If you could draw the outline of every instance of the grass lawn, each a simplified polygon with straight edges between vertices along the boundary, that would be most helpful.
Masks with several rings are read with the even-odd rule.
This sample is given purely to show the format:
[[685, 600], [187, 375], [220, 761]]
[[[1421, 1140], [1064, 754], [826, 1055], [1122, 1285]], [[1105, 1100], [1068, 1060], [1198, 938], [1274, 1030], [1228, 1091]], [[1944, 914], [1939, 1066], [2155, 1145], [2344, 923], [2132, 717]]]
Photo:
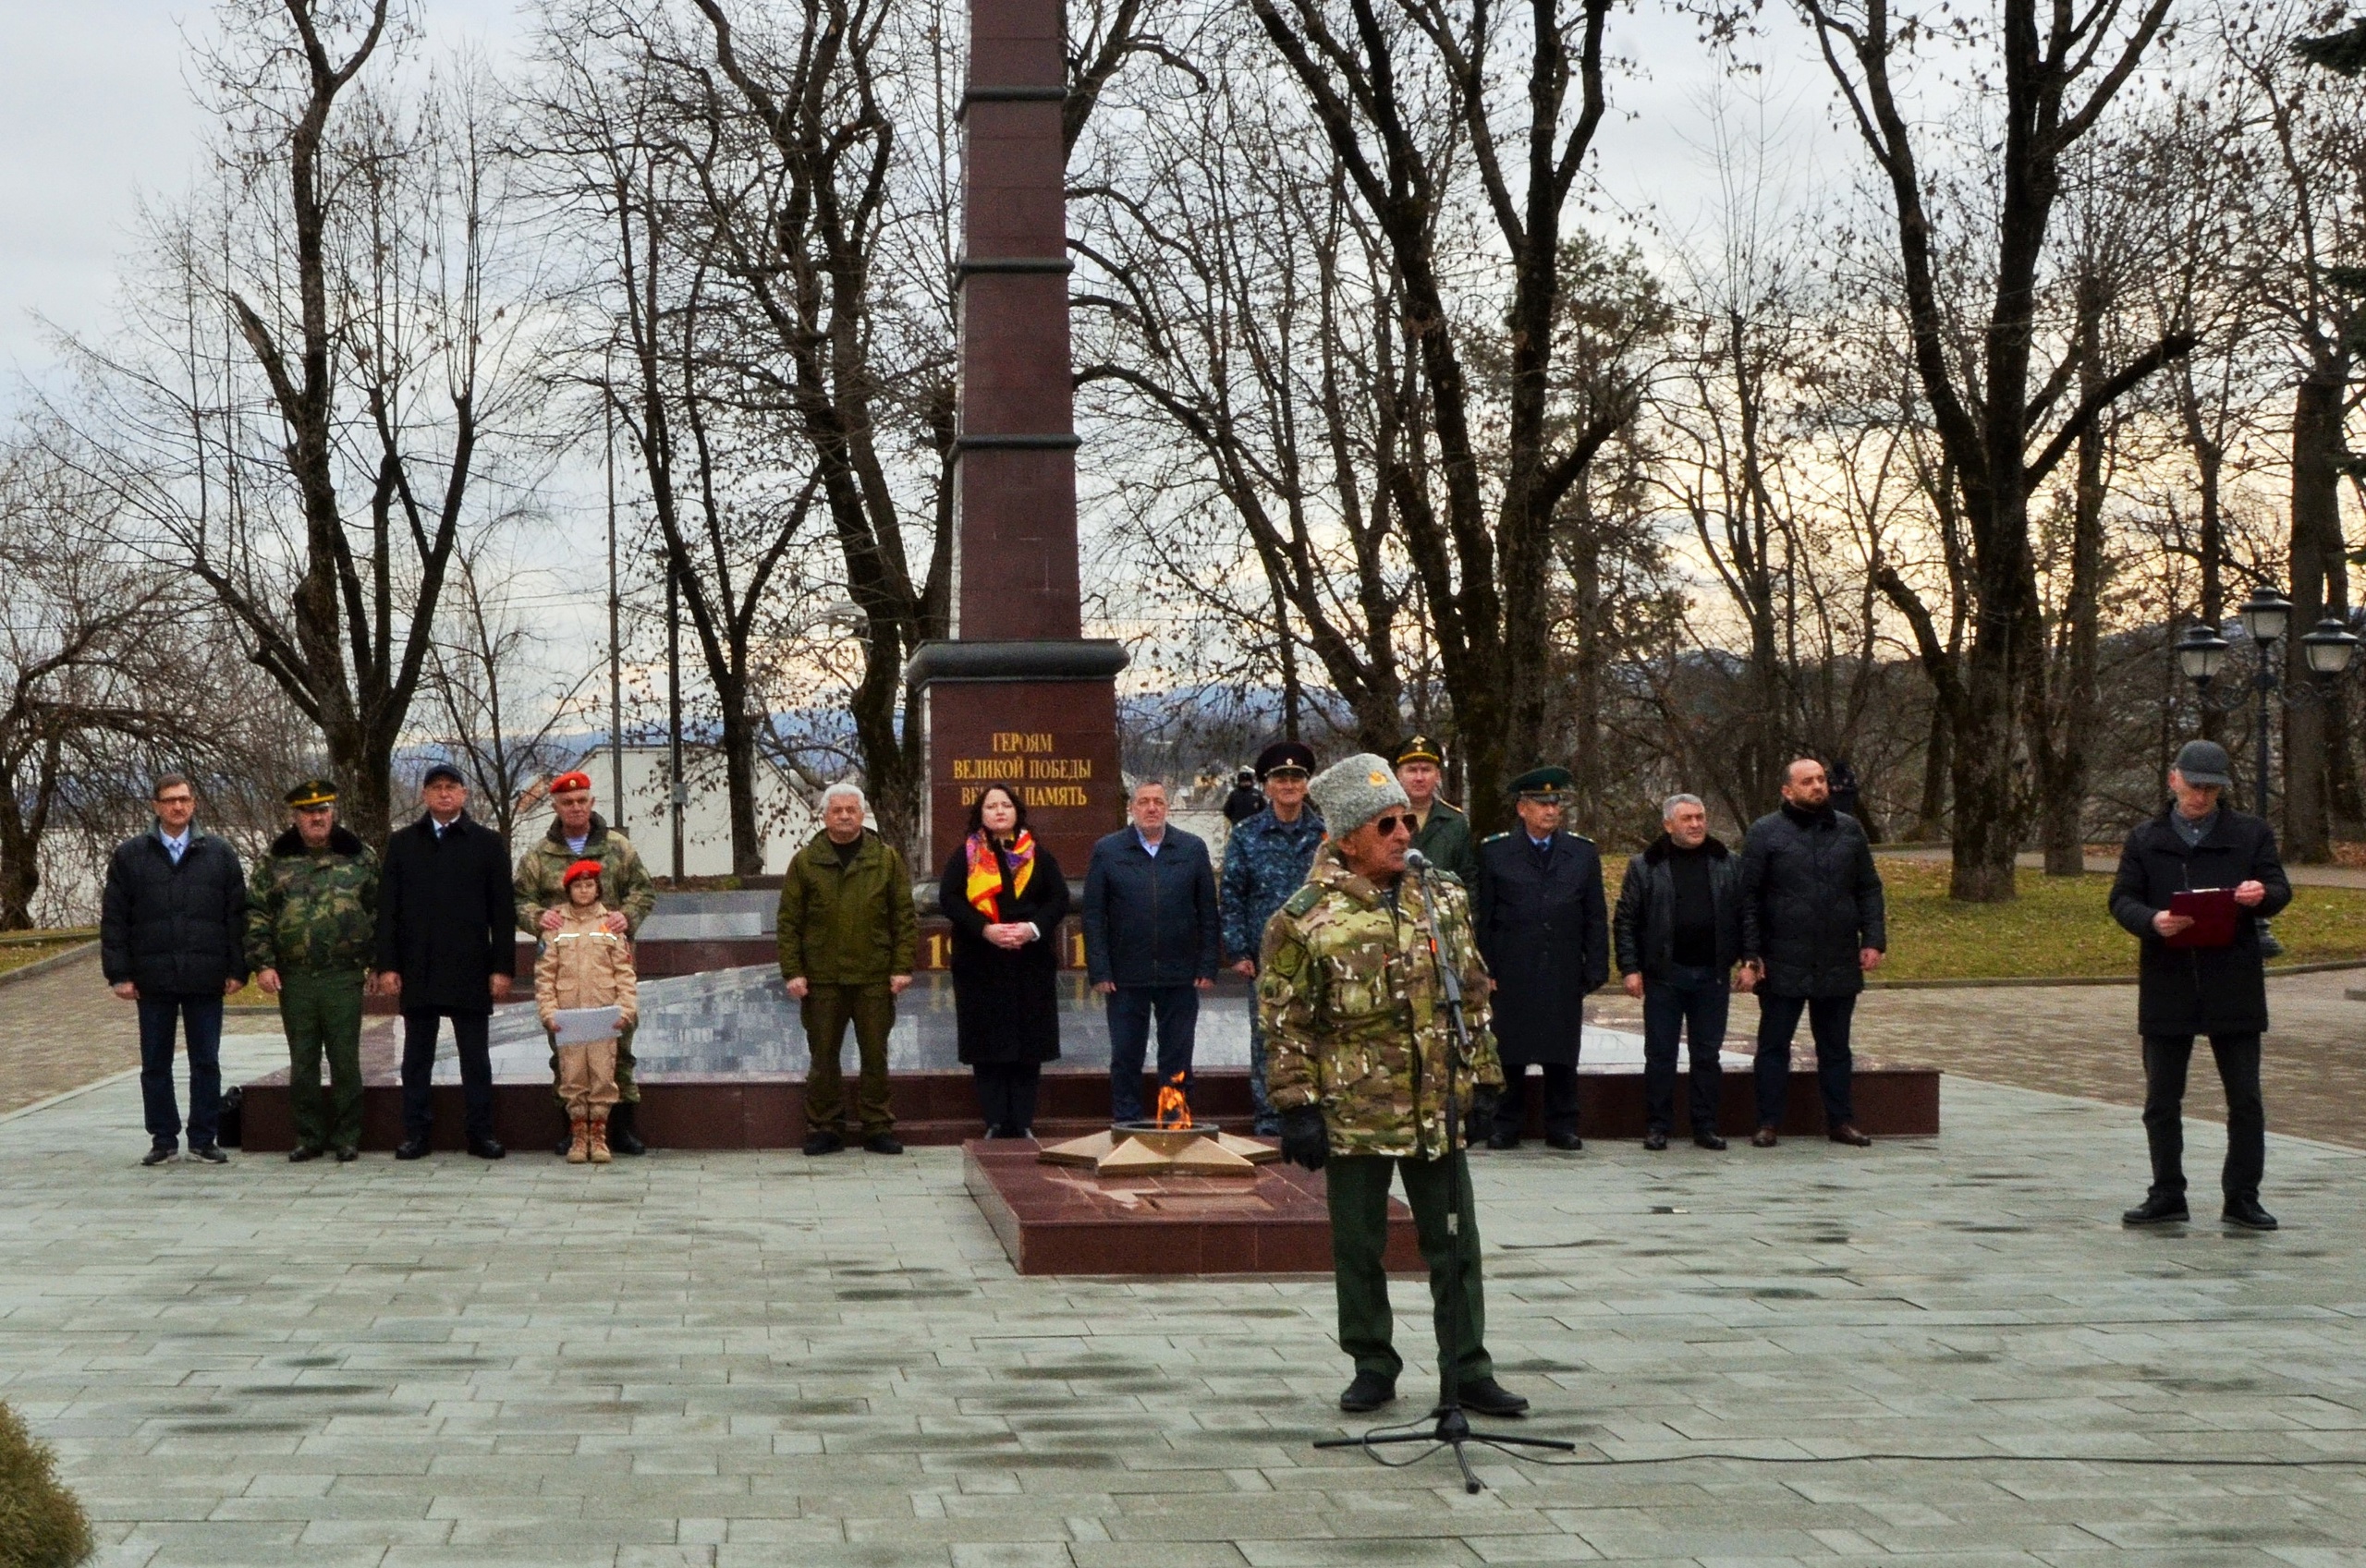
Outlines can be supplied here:
[[11, 970], [86, 943], [96, 938], [96, 929], [47, 930], [12, 933], [6, 941], [0, 941], [0, 972]]
[[[2018, 899], [2009, 904], [1984, 906], [1954, 903], [1947, 896], [1949, 869], [1944, 861], [1912, 860], [1877, 856], [1886, 894], [1890, 945], [1880, 980], [2133, 976], [2137, 944], [2107, 913], [2108, 874], [2053, 879], [2025, 869], [2017, 874]], [[2275, 966], [2366, 959], [2366, 891], [2303, 886], [2273, 927], [2286, 951]], [[1608, 898], [1615, 904], [1624, 857], [1607, 857]]]

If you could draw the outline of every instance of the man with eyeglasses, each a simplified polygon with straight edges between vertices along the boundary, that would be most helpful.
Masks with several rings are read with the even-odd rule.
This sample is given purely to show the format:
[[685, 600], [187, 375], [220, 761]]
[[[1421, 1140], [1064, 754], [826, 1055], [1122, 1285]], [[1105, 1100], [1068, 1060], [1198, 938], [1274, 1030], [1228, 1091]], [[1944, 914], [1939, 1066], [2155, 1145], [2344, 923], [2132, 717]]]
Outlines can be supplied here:
[[[1429, 1273], [1442, 1367], [1453, 1366], [1460, 1405], [1487, 1416], [1518, 1416], [1529, 1403], [1498, 1384], [1485, 1346], [1480, 1244], [1463, 1148], [1464, 1108], [1486, 1116], [1502, 1080], [1488, 1027], [1487, 972], [1471, 938], [1467, 898], [1456, 879], [1407, 875], [1414, 813], [1386, 759], [1367, 752], [1344, 760], [1311, 781], [1310, 798], [1330, 830], [1305, 881], [1265, 928], [1259, 966], [1259, 1008], [1268, 1044], [1270, 1101], [1281, 1116], [1284, 1158], [1325, 1173], [1342, 1347], [1357, 1369], [1338, 1405], [1348, 1413], [1370, 1412], [1393, 1400], [1403, 1358], [1395, 1351], [1384, 1262], [1389, 1187], [1400, 1176]], [[1447, 1012], [1441, 964], [1455, 966], [1473, 1049], [1464, 1061]], [[1433, 956], [1428, 935], [1433, 913], [1440, 943]]]
[[1543, 765], [1512, 780], [1519, 827], [1490, 836], [1478, 846], [1479, 872], [1473, 903], [1477, 940], [1494, 981], [1494, 1030], [1506, 1082], [1487, 1142], [1492, 1150], [1518, 1149], [1525, 1121], [1527, 1069], [1537, 1065], [1543, 1078], [1543, 1124], [1548, 1148], [1565, 1152], [1581, 1149], [1578, 1077], [1585, 997], [1607, 980], [1610, 937], [1600, 856], [1591, 840], [1565, 830], [1562, 822], [1574, 780], [1567, 768]]

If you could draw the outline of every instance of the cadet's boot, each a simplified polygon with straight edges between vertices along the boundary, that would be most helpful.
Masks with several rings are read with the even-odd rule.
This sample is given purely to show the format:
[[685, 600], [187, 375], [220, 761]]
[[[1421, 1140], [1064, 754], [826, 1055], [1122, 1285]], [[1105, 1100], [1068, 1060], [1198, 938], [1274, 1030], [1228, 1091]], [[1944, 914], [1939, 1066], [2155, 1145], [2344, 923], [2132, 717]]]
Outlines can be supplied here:
[[611, 1163], [612, 1154], [608, 1140], [608, 1117], [603, 1114], [593, 1116], [589, 1128], [589, 1159], [592, 1163]]
[[588, 1149], [588, 1123], [585, 1117], [579, 1115], [571, 1117], [569, 1144], [565, 1157], [570, 1164], [584, 1164], [590, 1157]]
[[631, 1156], [645, 1154], [646, 1147], [637, 1132], [637, 1101], [619, 1101], [611, 1110], [609, 1119], [609, 1142], [613, 1152]]
[[578, 1146], [576, 1124], [579, 1119], [576, 1117], [564, 1101], [559, 1101], [561, 1127], [553, 1153], [559, 1157], [567, 1159]]

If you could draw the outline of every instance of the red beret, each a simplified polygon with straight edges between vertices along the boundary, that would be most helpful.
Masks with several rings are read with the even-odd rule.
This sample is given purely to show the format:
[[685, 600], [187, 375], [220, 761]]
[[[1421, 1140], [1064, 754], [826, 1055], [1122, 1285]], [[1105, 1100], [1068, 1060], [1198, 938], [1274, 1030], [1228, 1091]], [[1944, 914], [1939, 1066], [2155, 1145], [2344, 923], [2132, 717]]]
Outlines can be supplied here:
[[562, 886], [568, 886], [579, 879], [587, 877], [596, 878], [600, 876], [604, 869], [602, 861], [586, 857], [577, 861], [568, 866], [563, 875]]
[[579, 790], [589, 791], [593, 787], [592, 781], [588, 772], [581, 771], [573, 771], [559, 775], [552, 781], [549, 792], [553, 795]]

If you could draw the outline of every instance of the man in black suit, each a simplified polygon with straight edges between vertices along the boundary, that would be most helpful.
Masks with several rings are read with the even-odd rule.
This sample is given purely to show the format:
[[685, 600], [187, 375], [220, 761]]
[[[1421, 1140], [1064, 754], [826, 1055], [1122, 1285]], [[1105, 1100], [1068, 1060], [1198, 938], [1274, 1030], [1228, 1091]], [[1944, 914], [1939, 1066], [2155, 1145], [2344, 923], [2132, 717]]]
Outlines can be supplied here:
[[1476, 939], [1494, 984], [1492, 1024], [1506, 1080], [1487, 1142], [1491, 1149], [1517, 1149], [1523, 1122], [1528, 1065], [1543, 1070], [1545, 1141], [1557, 1151], [1580, 1149], [1577, 1076], [1585, 996], [1607, 979], [1610, 939], [1599, 852], [1590, 840], [1561, 828], [1572, 776], [1562, 767], [1540, 767], [1511, 781], [1521, 827], [1488, 837], [1476, 847], [1477, 884], [1472, 906]]
[[508, 999], [515, 969], [514, 904], [507, 846], [495, 833], [466, 815], [467, 784], [456, 766], [441, 761], [429, 768], [422, 783], [423, 816], [391, 836], [385, 858], [377, 924], [379, 990], [398, 998], [406, 1026], [402, 1071], [405, 1136], [396, 1157], [414, 1161], [428, 1152], [433, 1116], [431, 1085], [439, 1017], [451, 1018], [464, 1089], [468, 1149], [481, 1159], [500, 1160], [506, 1150], [493, 1136], [493, 1102], [488, 1038], [491, 1009]]

